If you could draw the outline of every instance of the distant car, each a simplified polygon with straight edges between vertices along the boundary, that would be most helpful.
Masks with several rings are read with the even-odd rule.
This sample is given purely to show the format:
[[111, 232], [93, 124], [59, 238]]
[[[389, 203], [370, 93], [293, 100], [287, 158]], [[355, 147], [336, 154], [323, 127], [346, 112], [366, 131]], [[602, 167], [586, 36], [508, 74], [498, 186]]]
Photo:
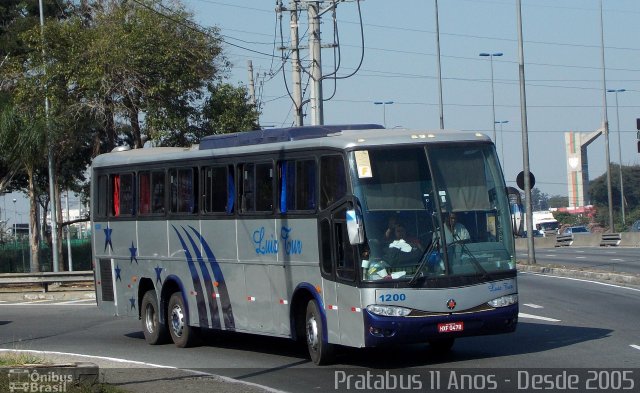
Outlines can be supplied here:
[[629, 229], [629, 231], [634, 232], [640, 232], [640, 220], [638, 220], [634, 222]]
[[[544, 233], [540, 230], [535, 229], [534, 231], [533, 229], [533, 237], [544, 237]], [[524, 231], [522, 235], [523, 238], [526, 238], [527, 236], [527, 231]]]
[[591, 233], [587, 227], [585, 226], [572, 226], [574, 227], [569, 227], [564, 229], [562, 233], [563, 235], [587, 234]]

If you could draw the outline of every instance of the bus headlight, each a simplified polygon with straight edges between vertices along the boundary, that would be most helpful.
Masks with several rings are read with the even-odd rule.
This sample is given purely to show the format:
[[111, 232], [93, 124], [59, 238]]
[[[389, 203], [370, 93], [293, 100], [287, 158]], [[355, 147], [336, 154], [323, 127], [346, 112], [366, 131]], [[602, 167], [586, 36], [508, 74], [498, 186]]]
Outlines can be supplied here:
[[367, 305], [366, 309], [373, 314], [383, 316], [407, 316], [412, 310], [407, 308], [395, 306], [378, 305], [374, 304], [372, 305]]
[[516, 294], [511, 294], [513, 295], [508, 295], [497, 298], [490, 301], [486, 303], [492, 307], [496, 308], [508, 306], [515, 304], [518, 302], [518, 295]]

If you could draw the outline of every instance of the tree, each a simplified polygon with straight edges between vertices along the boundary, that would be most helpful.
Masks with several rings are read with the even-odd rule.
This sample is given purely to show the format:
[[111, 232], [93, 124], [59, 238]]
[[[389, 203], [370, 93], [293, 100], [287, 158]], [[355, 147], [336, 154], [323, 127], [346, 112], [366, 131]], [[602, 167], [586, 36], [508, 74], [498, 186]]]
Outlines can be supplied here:
[[559, 195], [553, 195], [555, 196], [551, 196], [548, 200], [548, 204], [549, 208], [554, 208], [567, 207], [569, 206], [568, 197]]
[[38, 222], [36, 203], [37, 189], [35, 179], [37, 170], [43, 165], [43, 156], [38, 154], [46, 144], [45, 133], [41, 131], [44, 127], [43, 122], [32, 113], [17, 111], [11, 106], [6, 106], [0, 114], [0, 151], [4, 159], [8, 162], [12, 162], [16, 171], [23, 171], [28, 179], [28, 195], [30, 202], [30, 225], [32, 229], [30, 239], [32, 262], [30, 268], [31, 272], [39, 272], [39, 243], [40, 235]]
[[[84, 174], [91, 158], [124, 142], [137, 149], [149, 138], [160, 144], [185, 145], [198, 142], [203, 134], [258, 129], [256, 106], [248, 104], [246, 89], [222, 83], [229, 64], [222, 53], [221, 38], [216, 28], [201, 29], [179, 3], [147, 0], [126, 1], [106, 0], [83, 1], [45, 0], [45, 34], [41, 33], [37, 17], [37, 0], [6, 0], [0, 8], [0, 43], [0, 105], [13, 108], [6, 113], [6, 132], [13, 132], [20, 127], [30, 129], [29, 137], [46, 142], [32, 145], [20, 165], [13, 164], [10, 143], [0, 150], [0, 186], [27, 189], [32, 203], [31, 217], [37, 213], [32, 201], [39, 200], [45, 207], [49, 202], [46, 193], [49, 181], [43, 160], [50, 146], [55, 153], [54, 188], [58, 195], [62, 189], [86, 190]], [[44, 97], [48, 98], [49, 110], [45, 116]], [[56, 210], [61, 213], [59, 197]], [[62, 224], [57, 229], [61, 239]], [[21, 185], [21, 179], [29, 180]]]
[[[85, 96], [85, 105], [100, 115], [104, 120], [107, 144], [101, 151], [110, 150], [116, 142], [116, 135], [123, 134], [134, 148], [142, 147], [145, 139], [153, 139], [161, 143], [168, 138], [181, 145], [186, 144], [199, 115], [198, 106], [203, 97], [207, 84], [222, 78], [229, 65], [222, 54], [221, 41], [216, 28], [196, 28], [191, 15], [178, 6], [173, 7], [154, 1], [141, 0], [134, 2], [111, 3], [109, 7], [101, 6], [102, 1], [94, 4], [91, 28], [91, 44], [88, 48], [87, 61], [81, 64], [79, 70], [84, 86], [88, 86]], [[116, 130], [117, 119], [126, 119], [126, 126]]]
[[202, 110], [203, 123], [202, 130], [202, 135], [221, 134], [227, 133], [260, 129], [258, 121], [259, 113], [255, 104], [250, 104], [247, 90], [244, 86], [234, 87], [228, 84], [213, 84], [208, 87], [210, 95], [206, 100]]
[[[640, 205], [640, 166], [636, 165], [632, 166], [622, 166], [622, 171], [624, 190], [626, 205], [631, 210]], [[601, 206], [608, 206], [607, 186], [605, 173], [590, 182], [589, 193], [593, 204]], [[614, 207], [619, 209], [621, 204], [620, 183], [618, 174], [620, 166], [616, 164], [611, 164], [611, 170], [612, 176], [611, 180], [612, 186], [612, 203]]]

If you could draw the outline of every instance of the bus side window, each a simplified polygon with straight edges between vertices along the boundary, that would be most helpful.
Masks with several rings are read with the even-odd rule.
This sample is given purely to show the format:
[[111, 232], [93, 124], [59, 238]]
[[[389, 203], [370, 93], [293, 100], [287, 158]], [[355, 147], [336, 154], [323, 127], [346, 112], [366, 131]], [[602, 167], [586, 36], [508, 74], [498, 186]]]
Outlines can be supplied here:
[[316, 206], [316, 185], [315, 181], [316, 177], [316, 166], [314, 160], [302, 160], [298, 161], [281, 161], [278, 163], [279, 183], [278, 191], [280, 212], [285, 213], [289, 211], [304, 211], [315, 210]]
[[172, 213], [193, 213], [197, 211], [196, 206], [196, 185], [192, 168], [184, 168], [186, 169], [172, 170], [170, 172], [171, 186], [171, 202], [170, 204]]
[[155, 214], [164, 214], [165, 210], [165, 175], [164, 171], [155, 171], [151, 173], [151, 186], [152, 196], [151, 194], [152, 201], [151, 212]]
[[130, 216], [135, 214], [135, 200], [134, 196], [135, 192], [134, 183], [134, 178], [133, 174], [121, 174], [120, 177], [120, 208], [119, 210], [121, 215], [126, 215]]
[[321, 220], [320, 226], [321, 238], [321, 267], [323, 274], [331, 276], [333, 272], [332, 255], [331, 228], [329, 220]]
[[108, 195], [108, 179], [106, 175], [100, 175], [98, 178], [96, 194], [96, 198], [97, 202], [95, 206], [95, 215], [98, 217], [107, 217]]
[[239, 193], [240, 205], [240, 212], [245, 213], [255, 211], [255, 194], [254, 190], [255, 168], [255, 164], [242, 164], [238, 166], [238, 172], [240, 179], [239, 184], [240, 188]]
[[222, 213], [226, 211], [228, 199], [228, 181], [227, 176], [228, 174], [226, 166], [219, 166], [217, 167], [211, 167], [203, 168], [203, 183], [204, 187], [203, 198], [203, 211], [207, 213]]
[[256, 177], [255, 175], [256, 185], [255, 189], [256, 191], [256, 211], [265, 212], [271, 212], [273, 209], [273, 167], [272, 163], [264, 163], [262, 164], [256, 164], [255, 168], [256, 170]]
[[139, 190], [138, 209], [139, 214], [144, 215], [151, 213], [150, 180], [150, 172], [146, 171], [144, 172], [139, 172], [138, 177]]
[[320, 167], [320, 205], [321, 209], [325, 209], [343, 197], [346, 193], [346, 187], [345, 166], [342, 156], [339, 155], [321, 156]]

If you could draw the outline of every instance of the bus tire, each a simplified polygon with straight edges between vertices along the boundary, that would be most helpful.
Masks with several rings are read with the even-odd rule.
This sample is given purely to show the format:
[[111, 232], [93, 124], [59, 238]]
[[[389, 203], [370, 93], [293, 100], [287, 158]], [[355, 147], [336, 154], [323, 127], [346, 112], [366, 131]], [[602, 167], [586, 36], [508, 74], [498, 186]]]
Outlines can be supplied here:
[[167, 313], [169, 332], [172, 340], [177, 347], [181, 348], [185, 348], [193, 346], [198, 342], [198, 329], [188, 325], [188, 317], [187, 312], [181, 292], [176, 292], [171, 295], [169, 300]]
[[308, 302], [306, 311], [305, 322], [305, 333], [308, 350], [311, 360], [318, 365], [324, 365], [332, 363], [335, 349], [335, 345], [328, 343], [323, 340], [324, 330], [322, 323], [322, 319], [317, 302], [313, 299]]
[[432, 339], [428, 340], [429, 344], [433, 351], [439, 354], [443, 354], [449, 352], [454, 344], [456, 338], [441, 338], [437, 339]]
[[156, 293], [153, 289], [147, 291], [143, 296], [142, 302], [140, 307], [141, 311], [141, 319], [144, 336], [147, 343], [153, 345], [168, 343], [169, 335], [166, 324], [160, 323], [159, 320], [160, 312]]

